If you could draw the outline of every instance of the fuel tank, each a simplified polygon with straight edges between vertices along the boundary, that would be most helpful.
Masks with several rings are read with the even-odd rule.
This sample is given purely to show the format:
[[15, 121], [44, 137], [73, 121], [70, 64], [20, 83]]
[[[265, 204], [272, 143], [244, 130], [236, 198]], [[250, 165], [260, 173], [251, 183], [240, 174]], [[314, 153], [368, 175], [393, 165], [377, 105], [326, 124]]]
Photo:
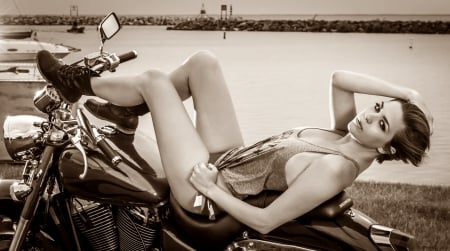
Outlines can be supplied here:
[[166, 178], [158, 176], [158, 172], [154, 170], [147, 159], [143, 157], [149, 155], [139, 151], [135, 144], [148, 144], [141, 149], [149, 149], [151, 142], [139, 141], [135, 142], [135, 135], [127, 135], [118, 133], [109, 137], [108, 140], [112, 147], [118, 151], [123, 160], [116, 166], [112, 165], [110, 161], [101, 152], [93, 150], [87, 152], [88, 171], [84, 179], [80, 179], [79, 175], [84, 172], [84, 164], [82, 155], [76, 148], [68, 148], [62, 152], [59, 162], [59, 166], [63, 180], [64, 188], [71, 193], [84, 198], [113, 204], [126, 205], [155, 206], [167, 200], [169, 193], [169, 186]]

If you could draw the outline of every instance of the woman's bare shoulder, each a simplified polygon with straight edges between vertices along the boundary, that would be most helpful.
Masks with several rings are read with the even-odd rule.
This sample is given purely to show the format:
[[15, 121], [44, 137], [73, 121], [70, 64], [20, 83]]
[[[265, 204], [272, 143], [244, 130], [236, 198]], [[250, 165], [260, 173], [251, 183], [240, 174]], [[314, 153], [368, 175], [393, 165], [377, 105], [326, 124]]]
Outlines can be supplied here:
[[345, 157], [341, 155], [328, 154], [321, 157], [320, 164], [325, 166], [327, 170], [331, 173], [338, 179], [342, 181], [346, 186], [350, 186], [353, 182], [355, 178], [359, 173], [359, 170], [356, 163]]

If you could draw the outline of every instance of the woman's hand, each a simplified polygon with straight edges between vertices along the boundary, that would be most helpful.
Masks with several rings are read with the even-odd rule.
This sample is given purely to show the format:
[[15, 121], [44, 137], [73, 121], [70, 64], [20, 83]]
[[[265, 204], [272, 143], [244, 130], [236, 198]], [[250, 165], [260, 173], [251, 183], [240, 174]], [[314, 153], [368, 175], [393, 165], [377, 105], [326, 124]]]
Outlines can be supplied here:
[[430, 135], [433, 134], [434, 120], [433, 116], [432, 116], [431, 112], [428, 108], [423, 97], [421, 96], [419, 92], [412, 90], [409, 96], [409, 102], [417, 106], [425, 115], [428, 121], [428, 122], [430, 129]]
[[193, 169], [193, 171], [190, 178], [190, 181], [193, 185], [198, 191], [206, 196], [207, 196], [207, 192], [213, 187], [216, 185], [217, 178], [218, 174], [218, 171], [216, 167], [212, 164], [198, 163], [200, 164], [195, 165]]

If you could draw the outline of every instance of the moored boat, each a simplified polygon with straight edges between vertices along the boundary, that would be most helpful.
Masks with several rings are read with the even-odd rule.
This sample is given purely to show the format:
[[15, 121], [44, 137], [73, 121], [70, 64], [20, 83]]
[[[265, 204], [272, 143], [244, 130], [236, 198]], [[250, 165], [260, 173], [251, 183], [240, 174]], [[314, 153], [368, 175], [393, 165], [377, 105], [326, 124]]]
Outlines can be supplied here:
[[0, 40], [0, 62], [34, 62], [37, 52], [41, 50], [47, 50], [54, 54], [57, 58], [62, 58], [74, 51], [78, 51], [78, 49], [68, 46], [60, 44], [56, 44], [45, 42], [38, 41], [34, 40], [14, 40], [7, 39], [3, 40]]
[[35, 63], [13, 62], [6, 63], [0, 63], [0, 86], [2, 83], [9, 82], [45, 82], [38, 69], [37, 68]]
[[71, 28], [67, 30], [67, 32], [72, 33], [84, 33], [84, 31], [85, 27], [83, 26], [79, 26], [75, 27], [71, 27]]
[[31, 30], [24, 30], [20, 31], [16, 30], [0, 30], [0, 39], [20, 39], [31, 38], [33, 31]]

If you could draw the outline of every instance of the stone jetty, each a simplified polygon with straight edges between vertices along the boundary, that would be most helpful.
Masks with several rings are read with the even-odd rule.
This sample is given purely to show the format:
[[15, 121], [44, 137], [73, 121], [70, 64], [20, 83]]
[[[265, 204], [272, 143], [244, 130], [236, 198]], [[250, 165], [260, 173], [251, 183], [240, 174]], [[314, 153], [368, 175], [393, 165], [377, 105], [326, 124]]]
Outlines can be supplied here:
[[338, 20], [336, 21], [314, 20], [237, 20], [239, 19], [225, 21], [210, 19], [198, 19], [185, 21], [169, 27], [166, 29], [173, 30], [213, 30], [236, 31], [254, 31], [287, 32], [315, 32], [368, 33], [408, 33], [431, 34], [450, 34], [450, 21], [389, 21], [381, 20], [359, 21]]
[[[89, 16], [91, 15], [73, 17], [65, 15], [19, 15], [0, 15], [0, 25], [72, 25], [73, 21], [77, 21], [78, 25], [97, 25], [100, 23], [104, 16]], [[188, 20], [187, 18], [174, 16], [119, 16], [120, 21], [122, 25], [162, 25], [164, 26], [175, 25], [184, 21]]]
[[[360, 21], [344, 20], [334, 20], [336, 21], [310, 19], [302, 20], [254, 20], [238, 18], [229, 19], [225, 21], [214, 17], [201, 18], [176, 16], [119, 16], [120, 20], [123, 25], [158, 25], [167, 26], [167, 30], [186, 30], [223, 31], [244, 31], [297, 32], [310, 32], [375, 33], [407, 33], [430, 34], [450, 34], [450, 21], [399, 21], [377, 20]], [[71, 25], [75, 19], [79, 25], [97, 25], [104, 16], [79, 16], [75, 18], [68, 16], [55, 16], [43, 15], [29, 16], [25, 15], [17, 16], [10, 16], [4, 15], [0, 17], [0, 24], [5, 25]]]

